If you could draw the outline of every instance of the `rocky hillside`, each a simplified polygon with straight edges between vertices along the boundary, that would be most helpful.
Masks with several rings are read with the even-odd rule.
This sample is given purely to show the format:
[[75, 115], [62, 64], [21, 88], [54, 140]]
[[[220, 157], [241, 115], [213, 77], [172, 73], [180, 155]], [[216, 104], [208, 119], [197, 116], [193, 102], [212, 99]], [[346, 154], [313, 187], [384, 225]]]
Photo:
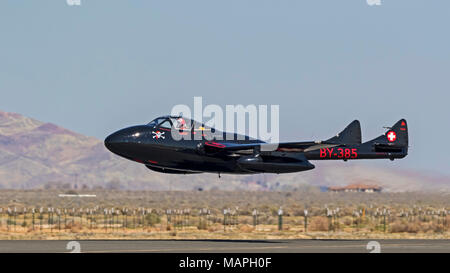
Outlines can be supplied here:
[[104, 148], [103, 141], [92, 137], [84, 136], [50, 123], [45, 123], [14, 113], [0, 112], [0, 188], [60, 188], [65, 189], [86, 187], [91, 188], [98, 187], [132, 189], [165, 190], [179, 190], [208, 189], [212, 188], [230, 190], [242, 189], [247, 190], [293, 190], [298, 187], [313, 186], [345, 185], [351, 183], [357, 183], [366, 182], [383, 186], [385, 190], [396, 191], [427, 190], [450, 191], [450, 179], [446, 177], [428, 177], [422, 174], [393, 168], [385, 169], [370, 167], [366, 164], [334, 162], [319, 162], [317, 168], [308, 172], [280, 175], [254, 175], [250, 176], [230, 175], [224, 175], [219, 179], [215, 174], [181, 175], [174, 175], [162, 174], [150, 171], [142, 165], [125, 160], [114, 155]]

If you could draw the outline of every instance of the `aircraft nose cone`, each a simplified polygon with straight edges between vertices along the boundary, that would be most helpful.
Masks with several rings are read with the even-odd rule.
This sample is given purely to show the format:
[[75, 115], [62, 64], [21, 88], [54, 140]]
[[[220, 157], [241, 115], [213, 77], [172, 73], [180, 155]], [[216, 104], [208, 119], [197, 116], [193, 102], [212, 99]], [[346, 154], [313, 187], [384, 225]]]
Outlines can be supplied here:
[[111, 149], [114, 142], [114, 134], [109, 135], [104, 141], [104, 144], [107, 149], [111, 151], [113, 149]]
[[142, 150], [142, 146], [141, 141], [146, 134], [146, 130], [149, 129], [145, 126], [133, 126], [131, 127], [125, 128], [115, 132], [105, 138], [104, 143], [105, 147], [110, 151], [120, 156], [135, 157], [140, 150]]
[[115, 152], [115, 146], [116, 146], [124, 141], [124, 137], [122, 133], [119, 131], [114, 133], [113, 133], [107, 137], [106, 138], [104, 141], [105, 147], [109, 150], [113, 152]]

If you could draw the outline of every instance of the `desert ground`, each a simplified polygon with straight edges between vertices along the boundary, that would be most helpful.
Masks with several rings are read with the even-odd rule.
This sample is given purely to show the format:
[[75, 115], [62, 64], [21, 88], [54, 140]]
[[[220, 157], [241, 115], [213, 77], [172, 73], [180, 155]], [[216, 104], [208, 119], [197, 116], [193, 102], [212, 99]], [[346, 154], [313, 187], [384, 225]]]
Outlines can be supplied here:
[[56, 239], [64, 240], [77, 239], [326, 239], [363, 239], [367, 238], [390, 239], [450, 239], [449, 194], [412, 192], [408, 193], [336, 193], [313, 191], [284, 192], [190, 191], [115, 191], [99, 190], [61, 192], [57, 190], [0, 190], [0, 239], [6, 240], [45, 239], [49, 240]]

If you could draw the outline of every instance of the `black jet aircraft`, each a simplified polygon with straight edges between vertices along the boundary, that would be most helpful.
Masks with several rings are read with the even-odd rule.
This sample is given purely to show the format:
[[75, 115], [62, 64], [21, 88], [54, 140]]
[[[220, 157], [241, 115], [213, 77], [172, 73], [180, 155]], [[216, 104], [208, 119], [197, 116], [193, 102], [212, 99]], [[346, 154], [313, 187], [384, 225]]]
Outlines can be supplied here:
[[286, 173], [310, 170], [316, 167], [309, 161], [314, 160], [339, 160], [374, 159], [388, 159], [392, 160], [406, 157], [408, 150], [408, 132], [406, 120], [401, 119], [391, 127], [384, 127], [388, 130], [382, 135], [372, 140], [362, 143], [360, 123], [356, 120], [350, 123], [342, 132], [331, 138], [323, 141], [286, 142], [278, 143], [274, 150], [273, 145], [250, 137], [222, 132], [179, 116], [162, 116], [145, 125], [134, 126], [122, 129], [108, 136], [105, 140], [105, 146], [112, 152], [124, 158], [138, 162], [150, 169], [158, 172], [176, 174], [187, 174], [207, 172], [219, 173], [245, 174], [264, 173]]

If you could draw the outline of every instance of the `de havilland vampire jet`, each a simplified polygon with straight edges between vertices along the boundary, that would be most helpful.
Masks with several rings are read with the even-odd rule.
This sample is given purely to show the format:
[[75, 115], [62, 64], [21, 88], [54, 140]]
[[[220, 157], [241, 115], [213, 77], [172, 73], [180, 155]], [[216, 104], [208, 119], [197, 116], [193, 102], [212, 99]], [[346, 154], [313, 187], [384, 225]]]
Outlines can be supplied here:
[[164, 173], [179, 174], [188, 174], [206, 172], [219, 173], [245, 174], [266, 173], [286, 173], [310, 170], [316, 167], [309, 161], [317, 160], [388, 159], [392, 160], [406, 157], [408, 150], [408, 132], [406, 120], [401, 119], [391, 127], [387, 127], [386, 133], [372, 140], [362, 143], [360, 124], [358, 120], [353, 121], [341, 132], [332, 138], [322, 141], [290, 142], [278, 143], [275, 149], [269, 149], [271, 144], [246, 136], [231, 134], [231, 139], [227, 134], [180, 116], [162, 116], [145, 125], [134, 126], [122, 129], [108, 136], [105, 140], [105, 146], [112, 152], [127, 159], [141, 163], [151, 170]]

